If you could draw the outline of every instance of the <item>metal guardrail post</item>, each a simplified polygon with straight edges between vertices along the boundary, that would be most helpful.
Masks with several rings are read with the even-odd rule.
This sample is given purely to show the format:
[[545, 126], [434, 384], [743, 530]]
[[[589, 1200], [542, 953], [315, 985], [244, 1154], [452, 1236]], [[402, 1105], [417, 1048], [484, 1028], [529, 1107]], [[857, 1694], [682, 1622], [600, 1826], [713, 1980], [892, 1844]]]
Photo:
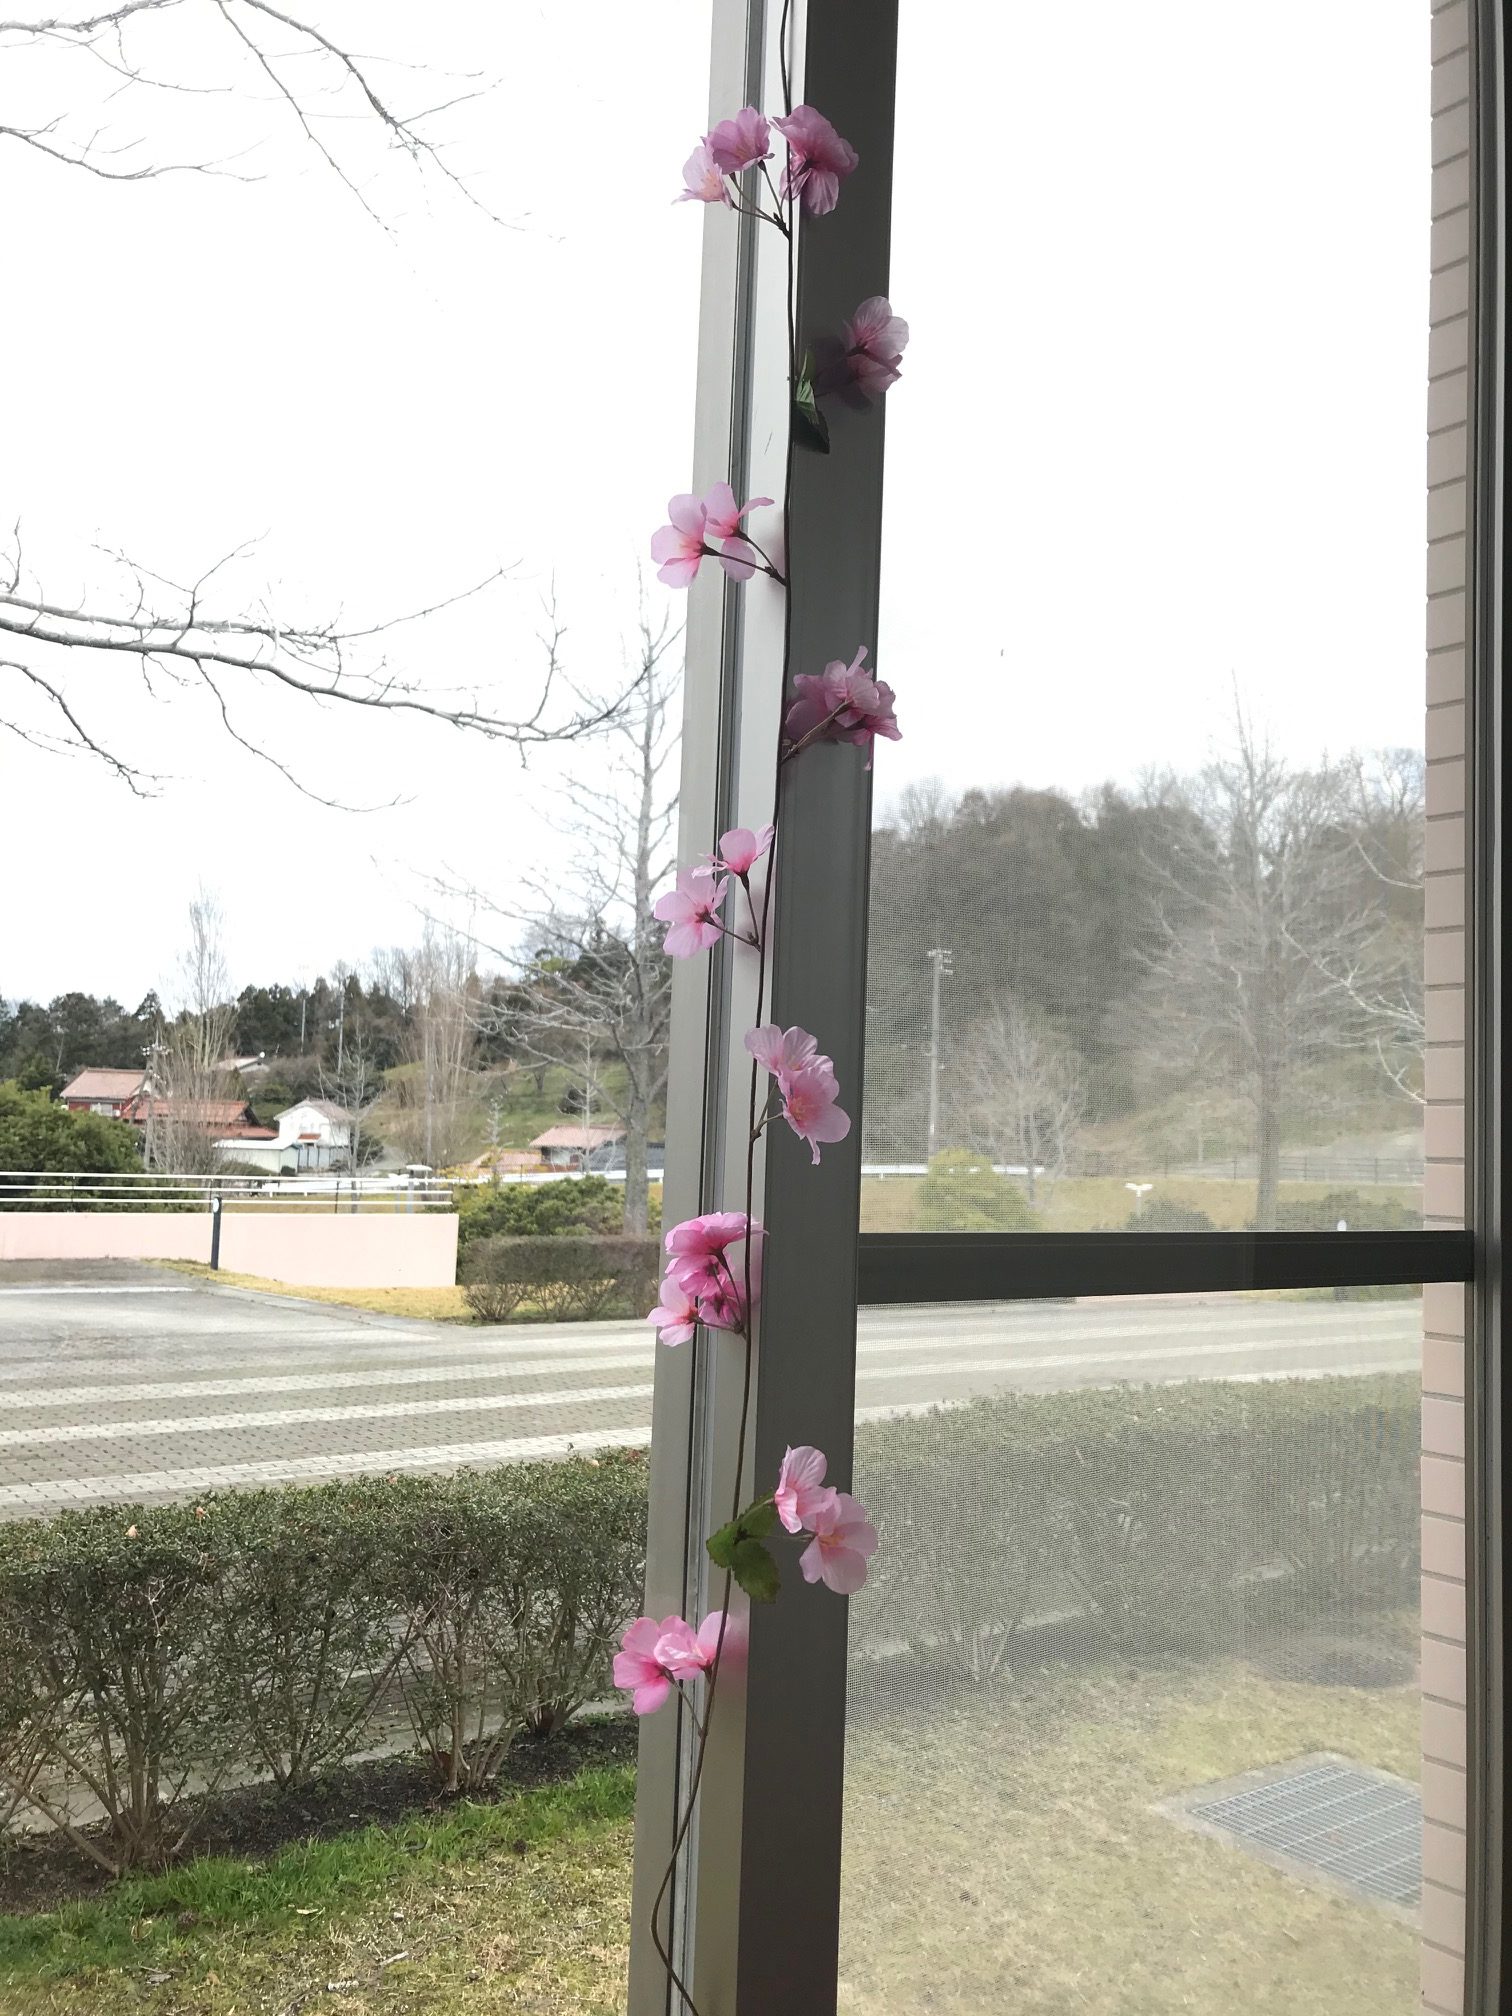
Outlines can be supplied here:
[[211, 1271], [219, 1271], [222, 1216], [222, 1199], [218, 1196], [213, 1196], [210, 1201], [210, 1208], [212, 1216], [210, 1263]]

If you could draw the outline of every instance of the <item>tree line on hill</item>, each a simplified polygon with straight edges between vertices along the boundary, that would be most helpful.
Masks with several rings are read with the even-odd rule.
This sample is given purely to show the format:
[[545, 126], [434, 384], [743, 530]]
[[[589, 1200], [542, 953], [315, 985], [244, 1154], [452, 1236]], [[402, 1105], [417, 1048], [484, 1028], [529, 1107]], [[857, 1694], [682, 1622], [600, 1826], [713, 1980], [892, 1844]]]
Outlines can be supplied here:
[[[1376, 1122], [1410, 1129], [1422, 1098], [1423, 764], [1415, 752], [1391, 751], [1302, 768], [1279, 759], [1241, 726], [1230, 749], [1193, 776], [1150, 776], [1134, 791], [1108, 785], [1078, 801], [1059, 791], [912, 789], [874, 837], [865, 1142], [873, 1160], [921, 1162], [929, 1151], [930, 1072], [938, 1072], [936, 1147], [959, 1146], [1052, 1175], [1073, 1164], [1088, 1129], [1138, 1126], [1149, 1148], [1202, 1160], [1202, 1110], [1244, 1113], [1241, 1147], [1258, 1161], [1257, 1222], [1274, 1225], [1282, 1143], [1299, 1128], [1324, 1126], [1335, 1139]], [[933, 1028], [934, 957], [949, 954]]]
[[[1422, 1096], [1423, 761], [1399, 750], [1302, 767], [1278, 759], [1240, 725], [1231, 747], [1194, 775], [1151, 775], [1133, 789], [1109, 785], [1079, 798], [1057, 790], [911, 788], [874, 833], [864, 1148], [868, 1160], [913, 1163], [957, 1147], [1024, 1170], [1029, 1188], [1077, 1166], [1088, 1138], [1137, 1137], [1142, 1150], [1196, 1162], [1231, 1147], [1256, 1157], [1258, 1224], [1275, 1224], [1281, 1147], [1301, 1129], [1411, 1128]], [[618, 1120], [628, 1136], [627, 1230], [646, 1229], [645, 1149], [659, 1118], [666, 1067], [668, 973], [650, 907], [671, 869], [661, 857], [673, 803], [656, 785], [667, 751], [664, 693], [625, 729], [628, 765], [620, 850], [599, 842], [600, 879], [527, 913], [494, 913], [514, 934], [489, 966], [477, 937], [429, 925], [417, 947], [385, 949], [305, 985], [288, 979], [217, 991], [213, 968], [169, 1015], [153, 995], [133, 1009], [82, 993], [0, 1004], [0, 1078], [56, 1089], [83, 1064], [139, 1065], [148, 1046], [194, 1036], [202, 1057], [264, 1054], [259, 1112], [320, 1092], [361, 1111], [383, 1100], [383, 1134], [405, 1158], [445, 1168], [488, 1132], [497, 1144], [504, 1077], [541, 1098], [554, 1071], [563, 1111]]]

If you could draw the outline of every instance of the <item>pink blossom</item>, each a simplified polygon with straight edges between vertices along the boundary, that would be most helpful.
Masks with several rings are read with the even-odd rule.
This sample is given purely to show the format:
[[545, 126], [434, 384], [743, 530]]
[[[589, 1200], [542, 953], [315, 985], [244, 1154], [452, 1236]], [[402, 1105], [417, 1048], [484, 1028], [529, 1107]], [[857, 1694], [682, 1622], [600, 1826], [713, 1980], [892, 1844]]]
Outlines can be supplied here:
[[660, 1343], [676, 1347], [692, 1338], [700, 1318], [697, 1304], [674, 1270], [669, 1270], [661, 1285], [659, 1303], [645, 1319], [658, 1327]]
[[705, 1618], [695, 1634], [690, 1632], [685, 1640], [679, 1636], [675, 1645], [668, 1645], [670, 1671], [677, 1680], [691, 1679], [711, 1667], [719, 1649], [722, 1627], [724, 1631], [724, 1652], [731, 1652], [736, 1635], [732, 1627], [726, 1628], [723, 1611], [712, 1611]]
[[752, 1230], [759, 1236], [762, 1227], [754, 1226], [744, 1212], [717, 1212], [680, 1222], [665, 1234], [665, 1250], [676, 1259], [708, 1259], [724, 1253], [729, 1247], [745, 1239]]
[[658, 578], [669, 587], [688, 587], [695, 578], [703, 557], [716, 557], [729, 579], [747, 581], [762, 562], [752, 543], [739, 533], [740, 519], [751, 510], [772, 504], [771, 498], [759, 497], [739, 505], [728, 482], [716, 483], [702, 500], [688, 492], [669, 499], [669, 523], [654, 533], [649, 551], [658, 565]]
[[732, 829], [721, 836], [716, 860], [719, 867], [740, 878], [748, 875], [755, 862], [767, 852], [775, 835], [775, 825], [768, 824], [756, 832], [743, 828]]
[[817, 1038], [796, 1025], [784, 1031], [775, 1024], [767, 1024], [747, 1032], [743, 1045], [757, 1062], [770, 1073], [784, 1093], [788, 1084], [797, 1073], [813, 1063], [818, 1057]]
[[696, 577], [702, 558], [709, 550], [705, 540], [707, 513], [705, 505], [695, 496], [684, 493], [670, 499], [668, 509], [670, 523], [653, 534], [650, 555], [658, 564], [658, 579], [670, 587], [687, 587]]
[[900, 377], [901, 355], [909, 339], [908, 322], [895, 315], [887, 298], [878, 295], [861, 303], [842, 331], [845, 366], [863, 394], [872, 399], [881, 397]]
[[[722, 1212], [709, 1214], [675, 1225], [665, 1236], [665, 1247], [672, 1260], [669, 1269], [683, 1289], [701, 1300], [706, 1294], [722, 1294], [732, 1278], [726, 1255], [729, 1248], [751, 1237], [760, 1240], [762, 1227], [752, 1225], [745, 1213]], [[738, 1327], [720, 1322], [713, 1327]]]
[[697, 1641], [691, 1629], [681, 1617], [670, 1616], [658, 1622], [650, 1617], [639, 1617], [626, 1628], [621, 1641], [622, 1648], [613, 1661], [613, 1683], [618, 1688], [632, 1692], [632, 1706], [637, 1716], [655, 1712], [666, 1702], [674, 1676], [666, 1659], [681, 1656]]
[[674, 958], [689, 957], [718, 942], [722, 929], [717, 914], [729, 884], [711, 868], [701, 866], [680, 871], [675, 889], [659, 898], [654, 907], [654, 916], [669, 926], [664, 942], [665, 953]]
[[753, 509], [770, 506], [774, 500], [767, 497], [757, 497], [742, 505], [738, 504], [731, 486], [726, 482], [715, 483], [705, 497], [707, 539], [720, 542], [719, 559], [728, 577], [737, 580], [749, 579], [760, 562], [755, 547], [739, 532], [740, 520]]
[[823, 1483], [827, 1467], [827, 1457], [809, 1444], [786, 1449], [774, 1495], [774, 1504], [782, 1525], [789, 1533], [797, 1533], [814, 1525], [816, 1517], [826, 1515], [837, 1492]]
[[685, 187], [676, 200], [731, 204], [731, 197], [710, 142], [707, 138], [700, 142], [683, 166]]
[[723, 1612], [713, 1611], [696, 1630], [680, 1616], [672, 1615], [659, 1621], [641, 1616], [626, 1628], [613, 1663], [614, 1685], [633, 1694], [632, 1704], [636, 1715], [654, 1713], [664, 1704], [674, 1683], [692, 1680], [708, 1670], [720, 1654], [721, 1630], [724, 1635], [723, 1656], [728, 1657], [738, 1652], [742, 1639], [734, 1624], [726, 1626]]
[[878, 1546], [878, 1535], [862, 1507], [850, 1493], [834, 1492], [833, 1503], [815, 1508], [810, 1522], [814, 1537], [800, 1558], [800, 1571], [809, 1583], [822, 1580], [829, 1589], [844, 1595], [855, 1594], [867, 1579], [867, 1562]]
[[841, 180], [854, 170], [859, 159], [854, 149], [837, 132], [829, 120], [809, 105], [800, 105], [790, 115], [770, 121], [787, 140], [789, 155], [782, 182], [782, 194], [801, 197], [804, 209], [811, 215], [823, 215], [835, 209]]
[[838, 1087], [832, 1064], [828, 1058], [818, 1058], [793, 1075], [781, 1086], [784, 1096], [784, 1117], [797, 1135], [808, 1142], [812, 1151], [812, 1162], [817, 1165], [820, 1159], [820, 1144], [839, 1142], [850, 1132], [850, 1117], [837, 1105]]
[[[699, 1292], [698, 1307], [699, 1320], [708, 1328], [738, 1333], [745, 1331], [747, 1310], [743, 1286], [731, 1275], [722, 1275], [710, 1279]], [[753, 1254], [753, 1290], [755, 1285], [756, 1258]]]
[[719, 122], [707, 135], [704, 145], [721, 174], [733, 175], [756, 163], [771, 158], [771, 143], [769, 125], [764, 115], [755, 107], [746, 107], [733, 118]]
[[795, 698], [785, 722], [788, 737], [794, 744], [813, 734], [816, 740], [848, 742], [867, 749], [869, 769], [874, 738], [879, 735], [895, 740], [901, 739], [894, 713], [894, 691], [887, 683], [875, 680], [861, 669], [868, 647], [861, 646], [849, 667], [839, 660], [829, 663], [822, 675], [799, 675], [795, 680]]

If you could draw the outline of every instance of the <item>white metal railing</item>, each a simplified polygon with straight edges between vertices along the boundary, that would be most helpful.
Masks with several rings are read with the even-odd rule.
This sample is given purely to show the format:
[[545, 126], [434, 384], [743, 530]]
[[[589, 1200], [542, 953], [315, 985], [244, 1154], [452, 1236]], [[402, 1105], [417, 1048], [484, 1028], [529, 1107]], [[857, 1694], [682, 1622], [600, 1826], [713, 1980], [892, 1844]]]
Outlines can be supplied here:
[[0, 1210], [210, 1210], [215, 1206], [237, 1209], [332, 1210], [449, 1208], [453, 1201], [452, 1185], [429, 1172], [350, 1176], [329, 1173], [274, 1176], [212, 1173], [197, 1175], [150, 1172], [36, 1172], [0, 1171]]

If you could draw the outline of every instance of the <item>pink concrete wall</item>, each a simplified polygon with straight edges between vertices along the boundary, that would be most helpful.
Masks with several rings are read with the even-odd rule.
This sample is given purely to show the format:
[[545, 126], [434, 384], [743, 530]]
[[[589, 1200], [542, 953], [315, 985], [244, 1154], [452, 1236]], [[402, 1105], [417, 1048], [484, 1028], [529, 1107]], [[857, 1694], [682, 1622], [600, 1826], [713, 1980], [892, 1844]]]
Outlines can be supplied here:
[[455, 1284], [458, 1220], [454, 1213], [295, 1214], [248, 1212], [227, 1214], [222, 1229], [221, 1264], [224, 1269], [296, 1285], [340, 1287], [435, 1287]]
[[[353, 1287], [437, 1287], [455, 1283], [458, 1221], [452, 1213], [294, 1213], [249, 1211], [227, 1213], [223, 1222], [220, 1258], [222, 1269], [298, 1286]], [[211, 1221], [208, 1213], [60, 1212], [0, 1212], [0, 1264], [7, 1260], [180, 1259], [209, 1262]]]
[[37, 1211], [0, 1211], [0, 1260], [176, 1259], [209, 1262], [211, 1218], [200, 1212], [71, 1212]]

